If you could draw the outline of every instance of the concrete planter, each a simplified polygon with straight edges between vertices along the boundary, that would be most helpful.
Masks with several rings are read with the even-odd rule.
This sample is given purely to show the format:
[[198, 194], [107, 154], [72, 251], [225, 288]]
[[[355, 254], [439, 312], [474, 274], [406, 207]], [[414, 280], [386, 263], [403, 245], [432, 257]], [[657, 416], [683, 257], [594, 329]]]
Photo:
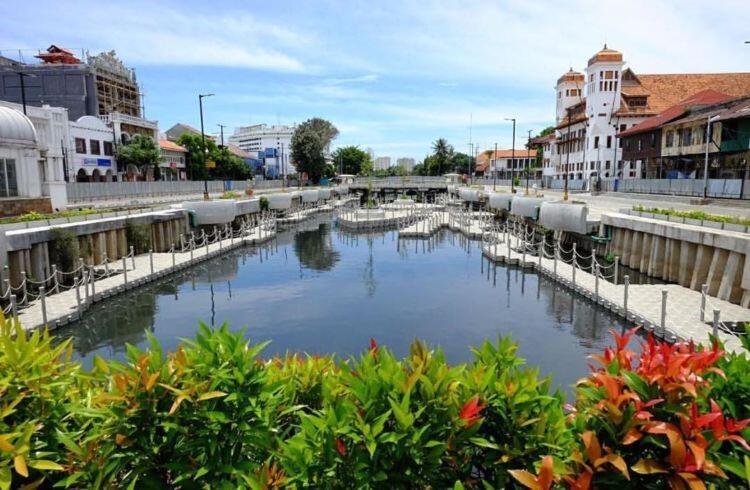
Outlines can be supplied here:
[[458, 192], [461, 199], [468, 202], [478, 202], [480, 199], [480, 191], [476, 189], [466, 188], [459, 188]]
[[662, 214], [658, 214], [658, 213], [656, 214], [652, 214], [651, 216], [655, 219], [661, 220], [665, 220], [665, 221], [669, 219], [669, 215]]
[[717, 229], [724, 229], [724, 227], [725, 223], [714, 221], [703, 220], [702, 224], [705, 228], [706, 227]]
[[334, 192], [341, 196], [346, 195], [349, 193], [349, 187], [345, 185], [341, 185], [333, 189], [333, 193]]
[[702, 220], [695, 219], [689, 218], [685, 218], [684, 224], [685, 223], [686, 224], [698, 226], [702, 226], [703, 222]]
[[194, 224], [198, 226], [217, 224], [224, 224], [232, 221], [236, 215], [236, 210], [235, 201], [231, 200], [217, 200], [215, 201], [196, 201], [186, 202], [182, 204], [183, 209], [187, 210], [193, 213], [194, 217]]
[[331, 189], [329, 188], [323, 188], [318, 190], [318, 198], [322, 200], [327, 200], [331, 198]]
[[381, 209], [358, 209], [355, 213], [355, 217], [359, 220], [376, 219], [385, 219], [385, 211]]
[[503, 193], [493, 192], [489, 194], [489, 207], [492, 209], [507, 211], [509, 211], [511, 207], [511, 203], [513, 198], [513, 194], [507, 193]]
[[560, 201], [554, 202], [542, 202], [540, 206], [539, 217], [539, 223], [546, 228], [557, 231], [566, 231], [581, 234], [588, 234], [588, 228], [587, 220], [588, 214], [588, 210], [587, 205]]
[[669, 217], [668, 215], [668, 221], [673, 222], [679, 223], [683, 223], [685, 222], [685, 218], [683, 217], [670, 215]]
[[740, 224], [724, 223], [724, 230], [736, 232], [747, 233], [748, 231], [748, 227]]
[[319, 197], [319, 195], [318, 190], [305, 190], [307, 191], [302, 191], [300, 192], [302, 201], [304, 203], [313, 203], [318, 201]]
[[385, 205], [382, 207], [386, 207], [389, 209], [401, 209], [410, 208], [414, 205], [414, 201], [411, 199], [397, 199], [392, 202]]
[[290, 208], [292, 199], [292, 193], [274, 193], [267, 196], [268, 201], [270, 210], [286, 210]]
[[236, 201], [236, 215], [242, 215], [256, 213], [260, 212], [260, 199], [256, 198], [248, 199]]
[[539, 210], [544, 199], [540, 197], [526, 196], [519, 196], [517, 195], [513, 197], [511, 204], [511, 209], [510, 213], [517, 216], [534, 219], [535, 221], [539, 216]]

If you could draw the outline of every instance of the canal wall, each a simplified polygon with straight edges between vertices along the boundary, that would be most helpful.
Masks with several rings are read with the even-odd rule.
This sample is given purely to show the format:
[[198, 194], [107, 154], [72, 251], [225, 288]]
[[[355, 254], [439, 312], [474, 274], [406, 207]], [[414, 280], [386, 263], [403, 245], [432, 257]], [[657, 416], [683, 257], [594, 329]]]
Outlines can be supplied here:
[[600, 235], [612, 237], [607, 250], [619, 258], [620, 263], [653, 277], [676, 283], [683, 287], [699, 291], [705, 283], [709, 295], [749, 308], [750, 304], [750, 234], [629, 215], [621, 213], [604, 213], [602, 217]]

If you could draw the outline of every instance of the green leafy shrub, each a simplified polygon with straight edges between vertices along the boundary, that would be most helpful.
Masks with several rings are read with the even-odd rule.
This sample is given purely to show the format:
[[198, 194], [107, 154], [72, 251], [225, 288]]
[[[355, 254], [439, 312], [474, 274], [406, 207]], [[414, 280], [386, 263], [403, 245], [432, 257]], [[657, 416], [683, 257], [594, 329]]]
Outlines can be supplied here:
[[138, 223], [128, 220], [125, 227], [126, 235], [126, 240], [129, 246], [134, 247], [135, 253], [139, 254], [147, 252], [151, 247], [151, 230], [150, 225]]
[[220, 199], [238, 199], [242, 197], [243, 196], [239, 193], [234, 191], [228, 190], [230, 191], [225, 191], [221, 194]]
[[676, 210], [672, 208], [663, 208], [647, 207], [640, 205], [634, 205], [633, 208], [634, 211], [680, 217], [691, 219], [728, 223], [750, 226], [750, 218], [735, 216], [710, 214], [703, 211], [694, 210], [686, 211]]
[[269, 202], [266, 196], [261, 196], [259, 201], [260, 209], [261, 211], [265, 211], [269, 209]]
[[47, 333], [28, 333], [2, 319], [0, 332], [0, 489], [30, 485], [82, 488], [520, 488], [548, 489], [566, 484], [571, 488], [705, 488], [744, 488], [750, 480], [747, 419], [750, 390], [750, 362], [745, 353], [725, 354], [719, 346], [702, 350], [689, 344], [670, 345], [649, 339], [638, 355], [625, 348], [632, 332], [616, 337], [616, 346], [595, 357], [602, 365], [579, 383], [575, 405], [566, 416], [561, 393], [550, 392], [550, 381], [525, 366], [508, 338], [478, 346], [471, 363], [448, 366], [441, 350], [431, 350], [417, 340], [402, 361], [373, 341], [362, 355], [347, 360], [294, 354], [266, 359], [260, 357], [265, 344], [248, 344], [243, 332], [233, 332], [225, 325], [215, 330], [201, 325], [196, 337], [166, 355], [152, 336], [147, 350], [128, 346], [124, 362], [95, 359], [89, 371], [72, 361], [69, 340], [56, 345]]

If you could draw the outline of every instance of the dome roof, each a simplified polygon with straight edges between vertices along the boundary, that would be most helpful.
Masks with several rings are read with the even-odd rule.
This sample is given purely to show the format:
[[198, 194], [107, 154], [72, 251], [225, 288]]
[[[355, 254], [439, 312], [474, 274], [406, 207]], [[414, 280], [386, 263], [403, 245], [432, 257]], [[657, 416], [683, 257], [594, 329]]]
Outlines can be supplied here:
[[581, 73], [573, 70], [572, 66], [567, 73], [562, 75], [558, 80], [558, 85], [564, 82], [572, 82], [579, 83], [584, 81], [584, 75]]
[[603, 48], [591, 57], [588, 62], [589, 66], [595, 63], [600, 62], [623, 62], [623, 56], [621, 52], [608, 48], [606, 44], [604, 44]]
[[0, 106], [0, 144], [4, 145], [19, 146], [36, 147], [37, 143], [37, 133], [30, 119], [19, 111], [12, 109], [8, 107]]

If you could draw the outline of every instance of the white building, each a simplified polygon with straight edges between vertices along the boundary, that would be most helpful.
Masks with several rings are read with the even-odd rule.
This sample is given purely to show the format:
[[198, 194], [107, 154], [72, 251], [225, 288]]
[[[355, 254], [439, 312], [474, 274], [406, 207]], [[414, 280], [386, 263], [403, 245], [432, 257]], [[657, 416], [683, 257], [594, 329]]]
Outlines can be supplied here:
[[397, 165], [404, 169], [407, 173], [408, 173], [412, 172], [415, 165], [415, 158], [403, 157], [398, 159], [397, 160]]
[[186, 170], [186, 160], [187, 150], [183, 147], [172, 141], [165, 139], [161, 139], [158, 142], [161, 156], [159, 166], [161, 170], [162, 180], [170, 181], [187, 179]]
[[388, 170], [391, 165], [391, 156], [381, 156], [383, 157], [378, 157], [374, 159], [373, 165], [373, 169], [377, 171], [378, 170]]
[[20, 214], [30, 211], [51, 211], [57, 209], [64, 209], [67, 204], [67, 197], [64, 176], [64, 145], [68, 138], [67, 110], [62, 108], [52, 108], [48, 106], [36, 107], [28, 106], [26, 116], [21, 105], [7, 102], [0, 102], [0, 215]]
[[258, 125], [244, 126], [235, 128], [234, 133], [230, 136], [228, 141], [243, 150], [264, 161], [264, 165], [269, 176], [289, 175], [298, 173], [290, 156], [291, 152], [291, 140], [295, 130], [295, 126], [256, 124]]
[[117, 171], [114, 155], [114, 132], [100, 118], [92, 116], [82, 116], [76, 121], [69, 121], [70, 143], [67, 161], [69, 180], [79, 182], [110, 182], [115, 180]]
[[[490, 151], [489, 158], [489, 168], [486, 172], [486, 177], [496, 177], [502, 179], [509, 179], [513, 177], [521, 178], [525, 169], [530, 169], [535, 166], [537, 150], [533, 149], [529, 150], [525, 148], [519, 148], [517, 149], [499, 149]], [[535, 174], [530, 177], [535, 178]]]

